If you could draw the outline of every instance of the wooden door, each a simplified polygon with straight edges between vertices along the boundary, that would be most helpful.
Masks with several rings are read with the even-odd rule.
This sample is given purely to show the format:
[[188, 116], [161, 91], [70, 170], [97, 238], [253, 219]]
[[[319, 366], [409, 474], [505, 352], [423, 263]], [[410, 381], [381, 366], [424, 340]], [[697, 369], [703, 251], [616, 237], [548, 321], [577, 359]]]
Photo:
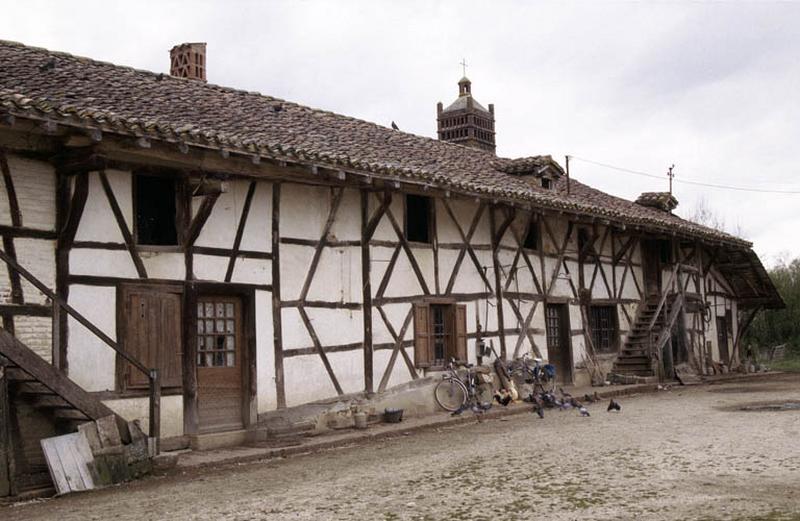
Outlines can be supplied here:
[[660, 243], [657, 241], [643, 241], [641, 250], [642, 256], [642, 265], [644, 284], [645, 297], [657, 296], [661, 294], [661, 267], [660, 256], [661, 258]]
[[243, 425], [243, 375], [246, 362], [243, 357], [245, 351], [242, 347], [242, 303], [238, 297], [216, 296], [198, 297], [197, 306], [197, 371], [199, 432], [208, 432], [241, 429]]
[[720, 355], [720, 359], [723, 364], [728, 365], [730, 364], [730, 356], [728, 342], [728, 325], [726, 317], [716, 317], [716, 322], [718, 343], [718, 347]]
[[572, 383], [572, 362], [569, 329], [569, 322], [567, 312], [567, 305], [563, 304], [548, 304], [545, 309], [546, 331], [548, 358], [548, 362], [556, 367], [556, 375], [557, 381], [566, 384]]
[[[123, 313], [120, 326], [123, 332], [122, 336], [125, 350], [148, 368], [155, 368], [159, 370], [162, 388], [179, 388], [182, 384], [182, 321], [180, 289], [171, 290], [167, 288], [139, 286], [125, 286], [123, 290]], [[147, 388], [149, 384], [148, 376], [129, 364], [120, 360], [124, 368], [124, 386], [129, 389]]]

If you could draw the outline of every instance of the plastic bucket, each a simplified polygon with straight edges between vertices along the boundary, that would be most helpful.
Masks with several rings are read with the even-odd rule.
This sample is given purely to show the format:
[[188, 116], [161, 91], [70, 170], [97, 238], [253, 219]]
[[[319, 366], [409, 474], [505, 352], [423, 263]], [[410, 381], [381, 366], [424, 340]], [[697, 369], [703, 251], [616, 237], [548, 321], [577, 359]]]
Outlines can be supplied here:
[[403, 414], [403, 409], [387, 408], [384, 412], [384, 421], [387, 423], [397, 423], [401, 422]]

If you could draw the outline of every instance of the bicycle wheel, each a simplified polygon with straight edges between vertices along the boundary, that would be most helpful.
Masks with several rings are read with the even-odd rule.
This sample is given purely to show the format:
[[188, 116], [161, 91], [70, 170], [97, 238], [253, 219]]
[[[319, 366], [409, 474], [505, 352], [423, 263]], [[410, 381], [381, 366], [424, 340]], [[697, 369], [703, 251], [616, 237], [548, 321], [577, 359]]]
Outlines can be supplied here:
[[458, 410], [461, 406], [465, 404], [468, 395], [466, 387], [460, 381], [453, 379], [443, 379], [435, 386], [434, 395], [437, 404], [445, 410], [451, 412]]

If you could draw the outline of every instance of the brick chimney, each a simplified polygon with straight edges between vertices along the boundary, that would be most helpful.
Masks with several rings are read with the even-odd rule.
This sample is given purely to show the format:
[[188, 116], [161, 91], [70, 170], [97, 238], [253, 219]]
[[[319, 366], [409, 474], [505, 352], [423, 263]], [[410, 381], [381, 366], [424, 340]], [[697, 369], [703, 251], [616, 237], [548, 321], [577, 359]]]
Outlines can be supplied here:
[[185, 43], [174, 46], [170, 51], [170, 62], [171, 60], [170, 74], [173, 76], [206, 81], [206, 43]]

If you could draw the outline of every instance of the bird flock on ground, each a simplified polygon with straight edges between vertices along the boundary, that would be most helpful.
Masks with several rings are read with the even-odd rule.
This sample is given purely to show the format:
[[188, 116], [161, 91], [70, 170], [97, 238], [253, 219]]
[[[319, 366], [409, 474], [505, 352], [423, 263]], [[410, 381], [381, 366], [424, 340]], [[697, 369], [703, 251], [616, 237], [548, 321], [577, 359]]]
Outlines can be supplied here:
[[[576, 409], [581, 417], [590, 417], [591, 415], [585, 404], [597, 403], [603, 399], [595, 392], [591, 395], [586, 393], [580, 401], [559, 386], [558, 391], [543, 391], [539, 393], [532, 393], [523, 400], [533, 404], [533, 410], [540, 418], [544, 418], [544, 409], [557, 409], [561, 411]], [[492, 407], [492, 403], [486, 402], [481, 403], [476, 401], [472, 403], [465, 403], [458, 409], [450, 414], [454, 416], [459, 415], [468, 410], [476, 414], [483, 414]], [[493, 397], [496, 402], [504, 407], [509, 405], [513, 400], [512, 394], [502, 389], [495, 392]], [[622, 408], [619, 402], [611, 398], [606, 410], [608, 412], [621, 412]]]

